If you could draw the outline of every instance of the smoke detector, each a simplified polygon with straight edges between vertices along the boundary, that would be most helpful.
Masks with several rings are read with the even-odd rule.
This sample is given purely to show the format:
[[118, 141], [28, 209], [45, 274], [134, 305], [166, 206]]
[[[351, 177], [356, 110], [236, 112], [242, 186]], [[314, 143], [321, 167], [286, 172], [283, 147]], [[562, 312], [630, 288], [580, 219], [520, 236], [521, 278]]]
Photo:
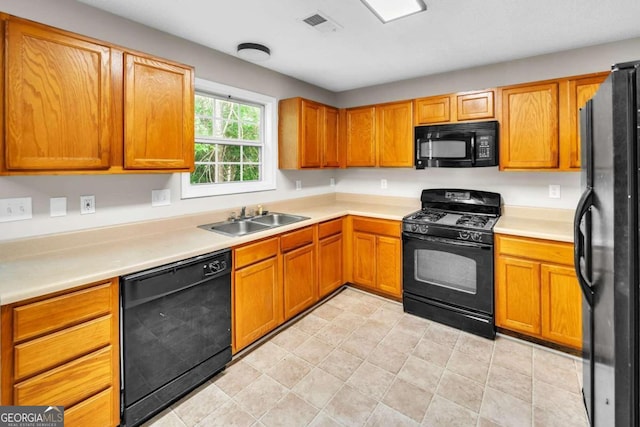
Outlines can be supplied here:
[[305, 18], [302, 18], [302, 21], [319, 32], [324, 33], [335, 32], [343, 28], [327, 15], [322, 12], [318, 11], [310, 15]]

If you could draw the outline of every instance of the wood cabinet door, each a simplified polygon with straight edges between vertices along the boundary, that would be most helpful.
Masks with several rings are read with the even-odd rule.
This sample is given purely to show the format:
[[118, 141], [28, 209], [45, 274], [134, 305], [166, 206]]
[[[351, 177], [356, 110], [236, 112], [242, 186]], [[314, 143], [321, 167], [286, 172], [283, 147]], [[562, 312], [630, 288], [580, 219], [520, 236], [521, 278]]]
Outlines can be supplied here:
[[353, 231], [353, 236], [353, 283], [375, 289], [377, 264], [376, 253], [376, 236], [371, 234], [358, 232]]
[[317, 103], [303, 99], [301, 109], [301, 122], [300, 159], [300, 166], [303, 168], [318, 168], [322, 166], [321, 153], [323, 143], [322, 139], [323, 125], [323, 107]]
[[553, 82], [546, 84], [541, 84], [502, 89], [502, 114], [500, 148], [500, 169], [553, 169], [559, 167], [559, 124], [558, 101], [558, 83]]
[[503, 256], [498, 256], [496, 264], [496, 282], [495, 286], [496, 300], [496, 326], [533, 335], [539, 335], [541, 330], [540, 309], [540, 263]]
[[283, 254], [283, 276], [284, 298], [284, 312], [285, 320], [289, 319], [315, 303], [318, 299], [318, 290], [316, 276], [316, 252], [314, 243], [302, 247]]
[[412, 101], [404, 101], [395, 103], [375, 106], [377, 115], [376, 120], [376, 130], [378, 157], [378, 166], [385, 167], [413, 167], [413, 135], [412, 112]]
[[414, 121], [415, 125], [436, 123], [443, 122], [449, 122], [451, 119], [451, 107], [450, 96], [435, 96], [415, 100], [415, 117]]
[[340, 167], [339, 134], [339, 110], [335, 108], [325, 106], [323, 110], [324, 114], [323, 151], [323, 156], [322, 167]]
[[144, 57], [125, 53], [124, 110], [124, 169], [170, 169], [193, 170], [194, 160], [194, 103], [193, 74], [192, 69]]
[[459, 121], [485, 119], [495, 117], [494, 108], [494, 91], [489, 91], [466, 93], [461, 93], [456, 95], [456, 119]]
[[541, 264], [541, 288], [542, 302], [541, 306], [542, 316], [542, 338], [578, 349], [582, 349], [582, 294], [575, 274], [575, 270], [569, 267]]
[[329, 294], [339, 287], [344, 283], [343, 278], [343, 241], [342, 234], [338, 234], [319, 240], [318, 245], [318, 281], [319, 297], [321, 298]]
[[6, 110], [5, 142], [6, 166], [7, 170], [79, 170], [108, 169], [110, 162], [110, 153], [113, 135], [111, 106], [112, 96], [111, 69], [111, 51], [109, 47], [86, 41], [68, 34], [18, 20], [10, 19], [6, 24], [6, 58], [5, 105], [10, 106]]
[[378, 236], [376, 248], [377, 266], [377, 288], [383, 292], [398, 297], [402, 297], [402, 265], [401, 252], [402, 248], [400, 239], [396, 238], [382, 236]]
[[568, 139], [565, 143], [563, 154], [567, 161], [564, 169], [573, 169], [578, 170], [581, 166], [580, 156], [581, 152], [579, 115], [579, 111], [596, 92], [602, 82], [605, 80], [609, 73], [603, 73], [599, 75], [569, 80], [568, 85], [568, 106], [567, 123], [561, 123], [561, 126], [566, 126], [568, 133]]
[[375, 116], [375, 106], [347, 109], [346, 114], [346, 166], [351, 167], [363, 167], [376, 166]]
[[244, 268], [235, 271], [234, 278], [234, 332], [236, 351], [240, 350], [276, 327], [283, 321], [282, 290], [278, 280], [278, 266], [277, 257], [273, 257]]

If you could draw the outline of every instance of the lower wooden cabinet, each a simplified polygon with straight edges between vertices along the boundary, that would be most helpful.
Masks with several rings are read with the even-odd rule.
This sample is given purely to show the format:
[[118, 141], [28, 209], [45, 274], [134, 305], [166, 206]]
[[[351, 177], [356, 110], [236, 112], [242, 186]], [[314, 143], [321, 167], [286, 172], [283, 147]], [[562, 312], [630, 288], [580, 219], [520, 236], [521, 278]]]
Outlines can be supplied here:
[[52, 405], [65, 407], [65, 426], [114, 426], [119, 424], [119, 358], [118, 279], [112, 279], [82, 288], [2, 306], [1, 310], [2, 316], [2, 405]]
[[298, 314], [318, 301], [318, 293], [316, 269], [316, 251], [315, 226], [294, 231], [281, 236], [282, 261], [282, 271], [284, 298], [284, 319], [288, 320]]
[[578, 349], [582, 347], [582, 296], [573, 267], [573, 245], [569, 243], [557, 242], [502, 235], [496, 235], [496, 326], [562, 345]]
[[395, 221], [357, 217], [350, 218], [353, 231], [351, 240], [352, 264], [352, 282], [367, 289], [397, 298], [402, 297], [401, 259], [402, 243], [400, 238], [401, 232], [401, 222]]
[[319, 297], [321, 298], [331, 293], [344, 284], [343, 275], [343, 246], [344, 242], [343, 235], [343, 218], [324, 222], [318, 225], [318, 287]]
[[276, 327], [283, 322], [282, 295], [282, 288], [278, 270], [279, 259], [278, 248], [278, 237], [234, 249], [234, 262], [235, 266], [233, 290], [233, 345], [234, 351], [240, 350]]

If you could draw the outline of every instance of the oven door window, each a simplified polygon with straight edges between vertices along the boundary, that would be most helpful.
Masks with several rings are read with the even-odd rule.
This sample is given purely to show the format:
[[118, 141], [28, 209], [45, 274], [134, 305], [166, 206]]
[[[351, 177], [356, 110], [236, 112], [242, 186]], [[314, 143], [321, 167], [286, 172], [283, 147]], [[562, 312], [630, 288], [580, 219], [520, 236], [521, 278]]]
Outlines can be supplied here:
[[452, 253], [426, 249], [418, 249], [414, 251], [414, 272], [416, 281], [428, 283], [437, 286], [471, 294], [477, 294], [477, 265], [475, 259]]
[[464, 140], [431, 140], [431, 149], [430, 158], [437, 159], [468, 159], [467, 150], [468, 143]]

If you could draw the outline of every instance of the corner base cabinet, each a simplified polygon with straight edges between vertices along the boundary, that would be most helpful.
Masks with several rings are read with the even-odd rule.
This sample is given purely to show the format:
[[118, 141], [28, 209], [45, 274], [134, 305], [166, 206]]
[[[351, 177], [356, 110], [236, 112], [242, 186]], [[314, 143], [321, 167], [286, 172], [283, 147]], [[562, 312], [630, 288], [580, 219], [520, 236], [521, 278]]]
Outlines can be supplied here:
[[65, 426], [81, 426], [112, 427], [120, 424], [118, 280], [112, 279], [72, 290], [1, 306], [2, 386], [1, 405], [15, 405], [64, 406]]
[[568, 243], [501, 235], [496, 235], [496, 326], [547, 341], [580, 350], [582, 346], [582, 297], [573, 266], [573, 245]]

